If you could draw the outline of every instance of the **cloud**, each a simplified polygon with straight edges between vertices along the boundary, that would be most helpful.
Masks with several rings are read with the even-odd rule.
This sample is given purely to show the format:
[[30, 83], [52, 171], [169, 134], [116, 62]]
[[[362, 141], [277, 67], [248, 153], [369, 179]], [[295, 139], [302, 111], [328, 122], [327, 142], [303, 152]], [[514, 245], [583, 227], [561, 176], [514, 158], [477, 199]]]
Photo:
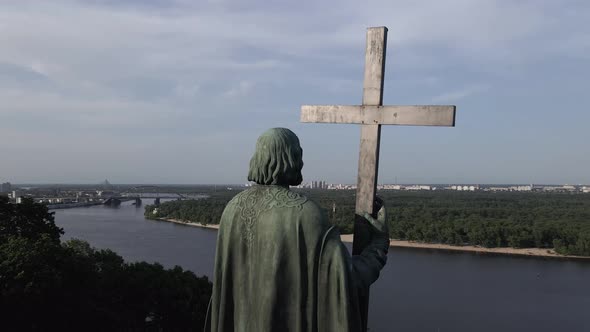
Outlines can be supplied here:
[[237, 85], [231, 88], [223, 93], [224, 96], [230, 98], [244, 97], [254, 90], [254, 82], [250, 81], [240, 81]]
[[[433, 0], [367, 1], [361, 5], [358, 1], [299, 1], [295, 3], [227, 0], [213, 1], [68, 0], [44, 1], [20, 0], [2, 2], [0, 10], [0, 128], [35, 134], [40, 142], [44, 137], [74, 144], [80, 131], [117, 137], [133, 134], [136, 140], [149, 140], [154, 133], [163, 133], [185, 142], [218, 135], [235, 135], [249, 131], [248, 122], [256, 113], [255, 129], [296, 121], [298, 105], [306, 103], [354, 103], [361, 99], [365, 27], [379, 25], [389, 26], [389, 39], [386, 88], [397, 87], [385, 95], [421, 103], [431, 98], [435, 102], [454, 102], [494, 89], [519, 73], [525, 78], [543, 67], [553, 67], [555, 59], [587, 60], [590, 55], [590, 6], [583, 1], [563, 3], [546, 0], [503, 1], [481, 0]], [[121, 140], [120, 149], [124, 148], [129, 141]], [[129, 142], [128, 151], [137, 151]]]
[[186, 84], [182, 84], [182, 83], [177, 85], [174, 89], [176, 95], [181, 98], [192, 98], [198, 95], [198, 94], [201, 90], [201, 86], [197, 84], [188, 85]]
[[488, 87], [481, 85], [475, 85], [473, 86], [465, 87], [461, 89], [456, 90], [443, 93], [436, 96], [431, 99], [435, 103], [440, 103], [455, 102], [481, 92], [485, 91]]

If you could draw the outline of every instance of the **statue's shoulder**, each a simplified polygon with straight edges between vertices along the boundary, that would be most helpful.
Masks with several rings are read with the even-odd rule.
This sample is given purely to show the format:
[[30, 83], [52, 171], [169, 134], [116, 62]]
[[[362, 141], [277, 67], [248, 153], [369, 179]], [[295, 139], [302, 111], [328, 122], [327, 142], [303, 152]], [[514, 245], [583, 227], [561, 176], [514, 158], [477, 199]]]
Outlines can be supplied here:
[[253, 188], [249, 188], [249, 189], [244, 190], [235, 195], [231, 200], [227, 203], [226, 208], [231, 207], [233, 207], [237, 205], [237, 203], [243, 201], [245, 197], [247, 197], [251, 195], [251, 192]]
[[279, 186], [272, 186], [258, 185], [252, 187], [237, 194], [228, 204], [228, 206], [253, 205], [254, 204], [268, 208], [302, 208], [311, 204], [316, 204], [309, 200], [306, 196], [283, 187]]
[[272, 195], [278, 207], [292, 207], [301, 208], [309, 202], [310, 202], [308, 198], [301, 194], [286, 188], [282, 187], [277, 187], [273, 186], [272, 190], [271, 188]]
[[302, 194], [285, 188], [279, 187], [276, 192], [274, 196], [277, 201], [277, 206], [282, 207], [290, 207], [298, 209], [300, 213], [312, 220], [318, 218], [324, 218], [324, 210], [314, 201]]

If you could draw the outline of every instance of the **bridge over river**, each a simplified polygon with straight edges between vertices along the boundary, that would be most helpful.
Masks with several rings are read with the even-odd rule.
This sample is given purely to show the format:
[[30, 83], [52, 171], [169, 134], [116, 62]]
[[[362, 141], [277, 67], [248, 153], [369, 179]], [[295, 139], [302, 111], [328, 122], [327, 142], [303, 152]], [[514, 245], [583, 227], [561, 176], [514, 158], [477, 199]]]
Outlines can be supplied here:
[[134, 187], [115, 195], [109, 197], [105, 199], [104, 204], [111, 206], [117, 206], [122, 202], [135, 200], [134, 205], [138, 206], [142, 204], [142, 199], [154, 199], [154, 204], [159, 205], [161, 199], [174, 199], [178, 200], [201, 199], [209, 197], [208, 195], [200, 194], [185, 194], [173, 192], [159, 192], [157, 186], [137, 186], [139, 187]]

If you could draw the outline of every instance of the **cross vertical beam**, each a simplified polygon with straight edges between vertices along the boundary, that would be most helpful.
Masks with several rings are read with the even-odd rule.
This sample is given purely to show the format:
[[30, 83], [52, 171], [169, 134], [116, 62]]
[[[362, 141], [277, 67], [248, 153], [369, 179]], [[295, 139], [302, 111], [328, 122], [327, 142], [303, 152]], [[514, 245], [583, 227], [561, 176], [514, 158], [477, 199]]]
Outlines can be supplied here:
[[[362, 215], [365, 211], [374, 215], [374, 201], [377, 187], [381, 124], [361, 124], [361, 134], [359, 154], [354, 232], [352, 255], [359, 255], [369, 244], [371, 240], [371, 233], [370, 226]], [[386, 54], [387, 27], [376, 27], [367, 29], [364, 76], [363, 95], [362, 105], [381, 106], [383, 99], [383, 85]], [[360, 299], [359, 304], [361, 312], [362, 331], [367, 331], [368, 325], [368, 314], [369, 292], [365, 294], [359, 294]]]
[[[354, 229], [353, 255], [358, 255], [370, 243], [370, 226], [362, 216], [364, 212], [374, 213], [374, 202], [377, 185], [381, 124], [361, 124], [361, 134], [359, 154], [358, 172], [356, 198], [356, 215]], [[387, 27], [376, 27], [367, 29], [363, 94], [363, 105], [376, 106], [381, 106], [383, 98], [383, 88], [386, 53]]]

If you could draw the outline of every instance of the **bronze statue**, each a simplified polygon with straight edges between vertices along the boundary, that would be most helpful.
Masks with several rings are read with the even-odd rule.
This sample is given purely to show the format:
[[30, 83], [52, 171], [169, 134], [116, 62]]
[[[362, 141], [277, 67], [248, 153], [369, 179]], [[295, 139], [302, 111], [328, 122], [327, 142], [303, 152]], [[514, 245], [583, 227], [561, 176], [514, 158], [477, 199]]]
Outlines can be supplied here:
[[302, 181], [302, 151], [297, 136], [288, 128], [272, 128], [259, 137], [254, 155], [251, 160], [248, 179], [257, 184], [237, 195], [226, 206], [221, 219], [217, 242], [212, 298], [208, 312], [211, 331], [250, 331], [254, 332], [277, 331], [360, 331], [362, 327], [359, 298], [377, 278], [386, 261], [389, 244], [389, 239], [384, 206], [379, 201], [378, 218], [365, 214], [366, 221], [372, 225], [372, 241], [360, 255], [351, 256], [341, 241], [338, 229], [329, 223], [328, 218], [317, 204], [300, 194], [289, 190], [289, 186], [299, 185]]

